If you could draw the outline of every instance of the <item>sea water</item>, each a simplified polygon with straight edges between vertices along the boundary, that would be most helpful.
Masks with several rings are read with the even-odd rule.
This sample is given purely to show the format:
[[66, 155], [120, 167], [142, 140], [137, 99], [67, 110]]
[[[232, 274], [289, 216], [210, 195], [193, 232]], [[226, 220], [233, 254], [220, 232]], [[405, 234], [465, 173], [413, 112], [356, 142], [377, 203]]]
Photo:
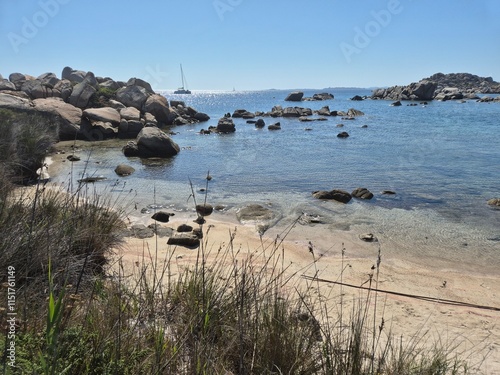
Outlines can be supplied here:
[[[76, 186], [76, 179], [91, 175], [108, 177], [92, 187], [121, 197], [139, 209], [154, 204], [179, 210], [192, 208], [191, 185], [199, 200], [206, 199], [214, 205], [224, 205], [228, 214], [249, 203], [265, 204], [278, 212], [281, 219], [276, 225], [285, 225], [303, 212], [318, 216], [332, 228], [341, 228], [359, 232], [372, 232], [384, 243], [390, 243], [394, 253], [413, 259], [426, 258], [461, 261], [473, 270], [496, 273], [500, 264], [500, 211], [487, 205], [488, 199], [500, 196], [500, 103], [478, 103], [474, 100], [419, 103], [415, 106], [390, 106], [391, 102], [375, 100], [350, 101], [354, 95], [370, 95], [371, 91], [366, 89], [333, 88], [320, 90], [301, 90], [309, 97], [315, 93], [328, 92], [336, 97], [332, 100], [295, 103], [283, 101], [291, 90], [215, 92], [195, 92], [191, 95], [176, 95], [171, 92], [161, 92], [170, 100], [183, 100], [185, 104], [209, 115], [212, 119], [205, 123], [173, 127], [173, 139], [181, 148], [181, 152], [171, 159], [150, 161], [124, 157], [120, 150], [95, 148], [83, 156], [82, 163], [74, 163], [72, 177]], [[344, 120], [340, 117], [328, 117], [327, 121], [301, 122], [296, 118], [264, 118], [266, 125], [280, 121], [282, 130], [257, 129], [243, 119], [235, 119], [236, 133], [200, 135], [200, 130], [216, 125], [219, 118], [238, 109], [268, 112], [274, 105], [307, 107], [315, 110], [327, 105], [330, 110], [346, 111], [353, 107], [366, 114], [353, 120]], [[367, 187], [376, 197], [368, 201], [352, 200], [348, 205], [314, 200], [311, 193], [317, 190], [343, 189], [349, 192], [358, 187]], [[115, 166], [122, 163], [132, 165], [137, 171], [129, 177], [119, 179], [113, 172]], [[207, 192], [200, 192], [206, 185], [207, 172], [212, 176]], [[341, 130], [350, 133], [346, 140], [336, 137]], [[56, 178], [56, 182], [66, 183], [67, 173]], [[393, 190], [396, 195], [382, 195], [383, 190]]]

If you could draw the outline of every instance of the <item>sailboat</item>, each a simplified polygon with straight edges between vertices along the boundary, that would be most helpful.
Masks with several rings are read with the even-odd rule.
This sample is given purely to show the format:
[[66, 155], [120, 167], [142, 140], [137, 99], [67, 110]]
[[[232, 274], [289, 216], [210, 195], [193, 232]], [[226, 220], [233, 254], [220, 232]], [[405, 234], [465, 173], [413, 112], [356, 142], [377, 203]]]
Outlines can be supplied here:
[[[182, 86], [175, 91], [174, 90], [174, 94], [191, 94], [191, 91], [186, 88], [185, 87], [185, 79], [182, 67], [182, 63], [180, 66], [181, 74]], [[187, 82], [186, 85], [187, 87]]]

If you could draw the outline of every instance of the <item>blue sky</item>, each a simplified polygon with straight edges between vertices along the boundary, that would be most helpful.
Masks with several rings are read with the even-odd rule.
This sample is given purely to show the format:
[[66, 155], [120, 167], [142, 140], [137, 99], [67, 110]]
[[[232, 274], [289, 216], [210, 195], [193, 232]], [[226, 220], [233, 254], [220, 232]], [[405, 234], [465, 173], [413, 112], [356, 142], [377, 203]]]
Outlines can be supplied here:
[[120, 80], [137, 77], [149, 80], [155, 89], [174, 89], [180, 86], [179, 63], [183, 65], [189, 88], [193, 90], [236, 90], [319, 88], [344, 86], [375, 87], [409, 83], [436, 73], [466, 72], [500, 79], [500, 0], [323, 0], [176, 0], [142, 1], [122, 0], [0, 0], [0, 74], [7, 78], [12, 71], [35, 75], [54, 71], [59, 77], [63, 68], [67, 66]]

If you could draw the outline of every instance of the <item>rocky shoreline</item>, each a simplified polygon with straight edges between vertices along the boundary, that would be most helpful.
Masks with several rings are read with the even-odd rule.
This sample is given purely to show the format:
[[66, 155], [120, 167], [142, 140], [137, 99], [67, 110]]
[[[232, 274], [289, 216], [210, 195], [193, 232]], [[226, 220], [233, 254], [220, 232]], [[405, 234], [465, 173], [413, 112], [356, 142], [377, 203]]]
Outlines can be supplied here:
[[160, 128], [171, 125], [191, 124], [210, 120], [209, 116], [185, 105], [183, 101], [168, 101], [165, 97], [154, 92], [149, 83], [137, 78], [131, 78], [126, 82], [115, 81], [108, 77], [96, 77], [93, 72], [86, 72], [65, 67], [59, 79], [54, 73], [46, 73], [36, 77], [19, 73], [11, 73], [8, 80], [0, 76], [0, 107], [18, 112], [46, 115], [50, 116], [58, 126], [58, 140], [71, 140], [78, 139], [94, 141], [112, 138], [132, 139], [137, 137], [143, 128], [152, 126]]
[[387, 88], [382, 88], [374, 90], [370, 98], [399, 101], [400, 100], [415, 100], [422, 101], [439, 100], [443, 101], [450, 100], [462, 100], [467, 99], [476, 100], [480, 102], [500, 101], [500, 97], [488, 97], [480, 98], [477, 94], [500, 94], [500, 83], [496, 82], [490, 77], [481, 77], [467, 73], [453, 73], [449, 74], [437, 73], [436, 74], [405, 86], [394, 86]]

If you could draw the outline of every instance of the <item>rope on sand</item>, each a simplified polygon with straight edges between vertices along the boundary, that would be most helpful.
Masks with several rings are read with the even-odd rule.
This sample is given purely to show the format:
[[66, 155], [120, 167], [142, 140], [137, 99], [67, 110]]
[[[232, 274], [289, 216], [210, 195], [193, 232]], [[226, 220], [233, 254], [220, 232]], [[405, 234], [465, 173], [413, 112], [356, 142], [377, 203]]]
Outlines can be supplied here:
[[457, 301], [438, 298], [416, 295], [397, 292], [379, 289], [360, 286], [334, 281], [303, 275], [302, 277], [308, 280], [313, 281], [340, 285], [353, 288], [370, 291], [383, 293], [416, 299], [431, 302], [449, 305], [457, 306], [474, 308], [486, 310], [496, 311], [500, 311], [499, 307], [486, 306]]

